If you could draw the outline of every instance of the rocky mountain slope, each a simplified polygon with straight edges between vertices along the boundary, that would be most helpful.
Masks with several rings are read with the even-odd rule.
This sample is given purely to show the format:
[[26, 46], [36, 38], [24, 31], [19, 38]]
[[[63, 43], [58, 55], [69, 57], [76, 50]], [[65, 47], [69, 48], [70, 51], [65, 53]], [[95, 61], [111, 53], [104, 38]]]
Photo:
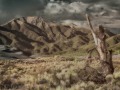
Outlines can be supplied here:
[[[84, 45], [86, 47], [87, 44], [87, 48], [85, 48], [86, 49], [91, 48], [88, 46], [92, 44], [91, 43], [93, 39], [89, 29], [82, 28], [72, 25], [62, 25], [49, 22], [45, 22], [42, 18], [38, 17], [23, 17], [21, 18], [17, 18], [12, 20], [5, 24], [0, 26], [0, 44], [3, 44], [8, 45], [12, 48], [15, 48], [15, 50], [21, 51], [26, 55], [30, 55], [38, 53], [41, 54], [53, 54], [63, 52], [74, 51], [81, 50], [82, 47], [84, 49]], [[106, 30], [106, 34], [109, 40], [110, 40], [109, 37], [111, 38], [112, 36], [114, 37], [118, 37], [118, 41], [112, 44], [112, 45], [116, 45], [119, 43], [120, 39], [120, 35], [114, 36], [116, 35], [110, 32], [111, 31]], [[112, 39], [114, 41], [117, 39]], [[111, 45], [110, 47], [112, 47]]]

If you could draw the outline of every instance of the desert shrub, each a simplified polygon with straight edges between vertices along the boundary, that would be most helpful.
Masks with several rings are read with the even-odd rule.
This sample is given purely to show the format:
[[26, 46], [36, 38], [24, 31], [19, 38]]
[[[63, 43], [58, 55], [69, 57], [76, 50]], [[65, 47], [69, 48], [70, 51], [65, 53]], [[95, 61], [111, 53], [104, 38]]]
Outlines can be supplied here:
[[11, 79], [7, 79], [3, 80], [0, 84], [0, 88], [2, 89], [6, 88], [4, 89], [10, 89], [15, 88], [13, 89], [18, 89], [24, 86], [24, 84], [23, 83], [18, 81], [19, 82], [15, 82]]

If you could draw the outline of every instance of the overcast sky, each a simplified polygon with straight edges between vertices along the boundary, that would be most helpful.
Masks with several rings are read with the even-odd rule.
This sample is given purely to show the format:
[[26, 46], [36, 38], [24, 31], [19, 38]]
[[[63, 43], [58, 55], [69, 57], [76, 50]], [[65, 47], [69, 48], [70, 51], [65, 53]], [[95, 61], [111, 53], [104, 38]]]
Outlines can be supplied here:
[[12, 18], [15, 17], [25, 16], [30, 15], [36, 15], [36, 12], [39, 11], [44, 8], [44, 7], [47, 3], [49, 0], [0, 0], [0, 22], [3, 22]]
[[[3, 23], [15, 17], [28, 16], [34, 15], [34, 16], [38, 14], [37, 12], [41, 12], [42, 14], [42, 11], [40, 10], [44, 9], [44, 8], [50, 0], [0, 0], [0, 23]], [[119, 4], [120, 0], [64, 0], [63, 1], [71, 2], [70, 1], [74, 2], [72, 1], [81, 1], [85, 3], [89, 3], [94, 2], [104, 1], [109, 3], [109, 1], [111, 5], [116, 5], [118, 2]], [[113, 2], [111, 3], [110, 1], [111, 1]], [[115, 4], [113, 3], [117, 3]]]

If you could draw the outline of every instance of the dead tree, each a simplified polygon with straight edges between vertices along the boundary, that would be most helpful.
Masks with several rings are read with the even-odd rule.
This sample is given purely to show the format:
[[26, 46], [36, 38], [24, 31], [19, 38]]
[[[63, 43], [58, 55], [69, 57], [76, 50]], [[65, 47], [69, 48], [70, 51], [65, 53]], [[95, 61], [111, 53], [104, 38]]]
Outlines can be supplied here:
[[99, 34], [97, 34], [90, 21], [90, 19], [88, 15], [86, 15], [86, 17], [88, 24], [90, 27], [91, 32], [94, 39], [95, 45], [95, 47], [98, 53], [101, 65], [102, 71], [105, 76], [109, 74], [113, 74], [114, 70], [113, 64], [112, 61], [112, 50], [108, 50], [106, 44], [107, 46], [106, 39], [105, 31], [102, 25], [100, 25], [98, 31], [99, 29], [98, 33]]

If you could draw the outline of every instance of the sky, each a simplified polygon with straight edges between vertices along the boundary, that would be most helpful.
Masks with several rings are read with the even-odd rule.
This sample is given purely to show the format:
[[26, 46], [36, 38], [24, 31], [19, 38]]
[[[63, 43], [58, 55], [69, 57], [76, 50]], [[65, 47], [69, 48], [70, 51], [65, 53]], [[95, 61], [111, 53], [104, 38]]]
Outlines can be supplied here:
[[18, 17], [32, 15], [36, 15], [37, 11], [38, 11], [42, 10], [49, 0], [0, 0], [0, 22], [4, 22], [15, 17]]
[[[3, 23], [7, 22], [8, 21], [13, 18], [17, 17], [28, 16], [37, 16], [43, 14], [43, 12], [42, 12], [44, 8], [45, 8], [47, 4], [50, 0], [5, 0], [0, 0], [0, 24]], [[120, 0], [61, 0], [63, 1], [69, 3], [67, 2], [71, 3], [69, 2], [80, 1], [86, 3], [90, 3], [103, 1], [106, 2], [111, 5], [115, 5], [116, 7], [116, 4], [120, 3]], [[53, 0], [51, 0], [51, 1], [55, 1]]]

